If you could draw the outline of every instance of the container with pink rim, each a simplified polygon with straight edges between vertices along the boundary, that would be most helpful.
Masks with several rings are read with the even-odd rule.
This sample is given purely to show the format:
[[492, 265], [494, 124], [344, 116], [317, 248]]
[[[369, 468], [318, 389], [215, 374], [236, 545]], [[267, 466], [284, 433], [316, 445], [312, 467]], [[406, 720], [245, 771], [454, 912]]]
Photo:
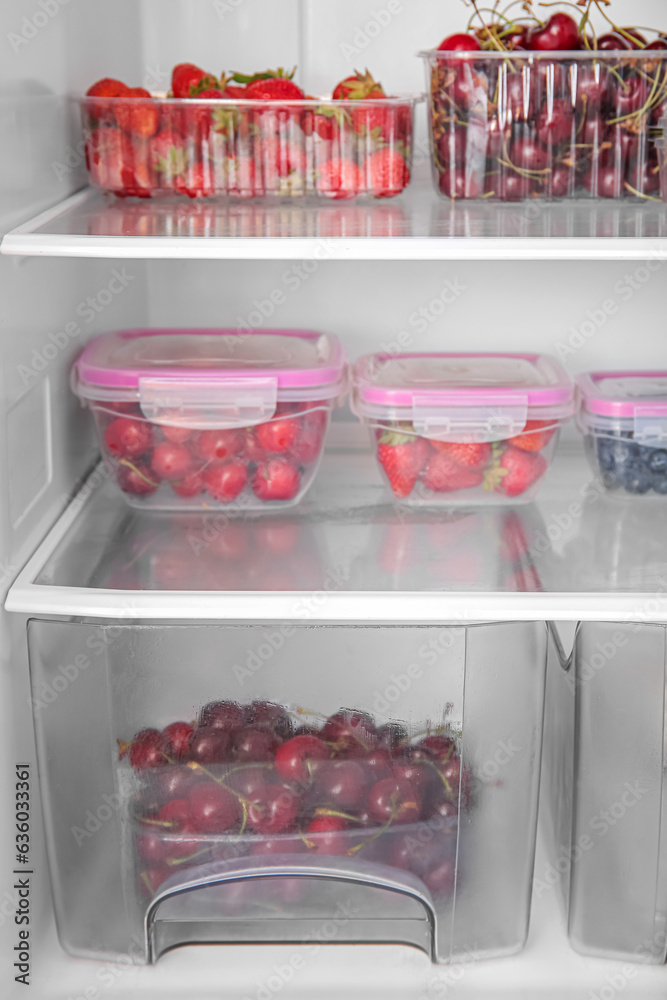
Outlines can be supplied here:
[[620, 498], [667, 498], [667, 370], [651, 371], [623, 371], [598, 371], [579, 375], [576, 380], [577, 410], [577, 424], [584, 437], [586, 453], [591, 466], [609, 492]]
[[379, 354], [362, 356], [353, 367], [352, 404], [354, 411], [369, 428], [374, 454], [394, 498], [411, 505], [471, 505], [527, 502], [533, 498], [553, 459], [561, 426], [573, 411], [573, 386], [567, 373], [555, 359], [545, 355], [485, 353]]
[[346, 357], [337, 337], [306, 330], [173, 329], [137, 329], [104, 334], [89, 343], [75, 364], [72, 375], [73, 390], [92, 411], [104, 460], [113, 478], [131, 505], [163, 510], [222, 508], [235, 511], [274, 509], [297, 504], [312, 483], [318, 467], [333, 406], [345, 393]]

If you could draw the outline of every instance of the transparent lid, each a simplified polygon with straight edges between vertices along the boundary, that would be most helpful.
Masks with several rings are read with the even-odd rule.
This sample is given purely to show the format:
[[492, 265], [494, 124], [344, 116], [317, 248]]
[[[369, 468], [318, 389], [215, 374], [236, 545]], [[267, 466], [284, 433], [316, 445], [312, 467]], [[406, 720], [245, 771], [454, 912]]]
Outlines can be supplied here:
[[573, 409], [573, 387], [569, 375], [555, 359], [547, 355], [487, 353], [479, 354], [452, 353], [408, 354], [396, 355], [379, 353], [362, 357], [353, 368], [353, 405], [358, 415], [378, 418], [411, 419], [417, 432], [442, 439], [458, 440], [469, 434], [476, 440], [499, 440], [520, 432], [529, 418], [537, 414], [546, 419], [558, 420], [569, 416]]
[[576, 379], [579, 409], [597, 415], [613, 417], [635, 417], [638, 413], [651, 411], [656, 415], [667, 415], [667, 371], [600, 371], [581, 374]]

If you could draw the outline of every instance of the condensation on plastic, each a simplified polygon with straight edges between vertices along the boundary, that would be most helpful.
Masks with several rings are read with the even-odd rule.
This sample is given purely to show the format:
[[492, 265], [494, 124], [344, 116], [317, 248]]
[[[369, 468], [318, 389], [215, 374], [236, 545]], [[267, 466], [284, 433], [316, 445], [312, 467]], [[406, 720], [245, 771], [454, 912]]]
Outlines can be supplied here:
[[449, 199], [478, 199], [517, 202], [529, 199], [551, 201], [565, 198], [660, 199], [659, 164], [649, 129], [658, 122], [667, 92], [667, 55], [664, 51], [611, 53], [571, 52], [452, 53], [433, 50], [421, 53], [425, 64], [433, 175], [437, 192]]
[[[61, 944], [71, 955], [101, 959], [131, 955], [135, 962], [154, 961], [165, 948], [188, 943], [243, 941], [300, 942], [315, 923], [338, 919], [336, 941], [413, 943], [437, 962], [468, 961], [518, 952], [527, 935], [535, 841], [547, 636], [544, 623], [366, 627], [297, 625], [287, 638], [264, 626], [99, 624], [32, 620], [29, 625], [29, 649], [40, 780], [57, 923]], [[147, 896], [135, 844], [137, 795], [145, 784], [118, 755], [117, 739], [126, 740], [145, 726], [163, 727], [175, 719], [194, 719], [203, 704], [222, 698], [245, 703], [264, 698], [287, 707], [300, 725], [299, 707], [326, 716], [344, 705], [369, 712], [378, 724], [401, 721], [416, 740], [426, 727], [445, 724], [455, 733], [463, 766], [471, 776], [471, 802], [459, 802], [459, 816], [403, 829], [434, 851], [434, 863], [451, 861], [456, 880], [450, 888], [430, 891], [421, 877], [389, 864], [383, 849], [400, 831], [367, 828], [367, 846], [347, 857], [305, 854], [262, 856], [247, 853], [264, 838], [246, 833], [230, 837], [188, 834], [197, 849], [156, 884]], [[78, 675], [60, 695], [63, 664]]]
[[[328, 199], [347, 199], [363, 196], [387, 198], [400, 194], [409, 183], [413, 151], [413, 117], [417, 96], [366, 100], [307, 99], [291, 101], [164, 99], [82, 98], [81, 107], [86, 153], [86, 163], [92, 186], [115, 195], [149, 198], [175, 194], [192, 197], [225, 197], [240, 199], [268, 197], [300, 198], [307, 195]], [[116, 117], [130, 106], [139, 109], [143, 105], [148, 115], [147, 135], [137, 135], [120, 128]]]

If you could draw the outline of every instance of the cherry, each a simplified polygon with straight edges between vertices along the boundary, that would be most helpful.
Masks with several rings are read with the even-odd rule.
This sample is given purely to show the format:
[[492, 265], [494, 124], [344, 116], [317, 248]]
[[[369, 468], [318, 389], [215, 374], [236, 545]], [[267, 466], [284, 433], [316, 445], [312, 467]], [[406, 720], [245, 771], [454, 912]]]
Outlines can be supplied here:
[[259, 443], [252, 429], [248, 429], [245, 436], [244, 447], [242, 453], [243, 457], [249, 462], [259, 463], [265, 461], [266, 457], [266, 452]]
[[641, 194], [650, 195], [660, 190], [660, 175], [657, 161], [642, 157], [635, 160], [633, 164], [629, 167], [627, 175], [627, 181], [633, 188]]
[[275, 756], [275, 767], [278, 774], [283, 781], [290, 781], [302, 783], [309, 781], [312, 773], [311, 762], [328, 760], [330, 756], [330, 750], [322, 740], [315, 736], [303, 735], [293, 737], [279, 747]]
[[191, 472], [192, 458], [188, 449], [183, 446], [166, 441], [156, 445], [150, 461], [152, 470], [158, 477], [169, 480], [180, 480]]
[[264, 729], [250, 727], [237, 731], [234, 737], [234, 747], [236, 759], [240, 762], [257, 762], [272, 761], [280, 742], [274, 733]]
[[604, 136], [604, 141], [611, 144], [611, 148], [603, 151], [603, 158], [605, 165], [611, 165], [615, 162], [624, 162], [631, 156], [635, 156], [637, 152], [639, 143], [638, 136], [634, 133], [630, 132], [620, 125], [610, 126]]
[[247, 823], [259, 833], [274, 834], [289, 830], [295, 822], [299, 809], [299, 799], [293, 792], [281, 785], [271, 784], [258, 790], [250, 800], [247, 806]]
[[266, 728], [275, 733], [281, 741], [291, 738], [292, 733], [292, 721], [289, 715], [281, 705], [266, 701], [253, 701], [244, 709], [244, 720], [255, 727]]
[[244, 433], [237, 429], [214, 429], [200, 432], [194, 443], [195, 450], [205, 461], [225, 461], [240, 453], [243, 449], [245, 442]]
[[511, 112], [512, 116], [515, 120], [526, 120], [534, 116], [536, 108], [535, 77], [521, 72], [511, 72], [506, 75], [506, 97], [507, 105]]
[[175, 799], [166, 803], [161, 809], [158, 815], [159, 821], [170, 826], [162, 828], [171, 833], [177, 833], [188, 830], [191, 826], [192, 822], [192, 815], [189, 799]]
[[476, 103], [480, 104], [485, 102], [488, 83], [486, 79], [474, 72], [470, 65], [463, 64], [456, 67], [453, 80], [449, 87], [449, 94], [452, 100], [460, 109], [465, 110], [472, 108]]
[[270, 453], [275, 454], [283, 454], [289, 452], [294, 446], [300, 434], [300, 426], [298, 420], [286, 418], [288, 419], [277, 419], [255, 426], [255, 436], [260, 446]]
[[453, 199], [459, 198], [463, 199], [478, 198], [483, 193], [482, 178], [479, 172], [469, 173], [461, 169], [445, 169], [440, 176], [439, 183], [440, 191], [445, 195]]
[[315, 817], [308, 825], [305, 832], [306, 846], [313, 853], [332, 856], [342, 856], [346, 854], [349, 844], [348, 839], [342, 834], [348, 827], [348, 821], [341, 817], [324, 815]]
[[416, 822], [419, 818], [421, 812], [422, 802], [418, 789], [414, 788], [409, 782], [392, 778], [388, 778], [380, 781], [373, 785], [368, 794], [368, 806], [371, 816], [378, 822], [383, 824], [387, 823], [404, 824]]
[[345, 810], [354, 808], [360, 804], [366, 787], [366, 778], [363, 768], [353, 760], [338, 760], [319, 764], [317, 768], [317, 790], [321, 799], [336, 809]]
[[610, 51], [627, 50], [632, 47], [630, 41], [614, 32], [610, 32], [597, 37], [597, 48], [601, 51]]
[[580, 65], [576, 69], [576, 102], [579, 109], [585, 108], [587, 112], [600, 110], [609, 93], [609, 74], [606, 68], [599, 63], [593, 66]]
[[193, 726], [186, 722], [182, 721], [177, 721], [164, 728], [163, 734], [169, 741], [173, 750], [173, 757], [178, 760], [186, 757], [188, 753], [193, 733]]
[[107, 426], [104, 437], [106, 446], [111, 455], [118, 458], [137, 458], [143, 455], [153, 444], [153, 433], [151, 425], [144, 421], [127, 417], [119, 417]]
[[138, 770], [150, 769], [165, 765], [172, 750], [169, 740], [161, 733], [154, 729], [144, 729], [137, 733], [129, 745], [128, 754], [129, 760], [133, 769]]
[[544, 26], [533, 29], [530, 33], [529, 38], [530, 47], [536, 51], [575, 50], [579, 48], [579, 35], [577, 23], [572, 17], [563, 13], [555, 13], [548, 20]]
[[197, 781], [201, 780], [199, 775], [189, 767], [183, 766], [171, 766], [160, 771], [156, 776], [155, 792], [163, 800], [186, 798], [190, 790]]
[[271, 783], [272, 773], [271, 769], [260, 767], [247, 766], [233, 770], [229, 775], [227, 782], [232, 788], [245, 798], [250, 798], [259, 790], [264, 788], [267, 784]]
[[549, 157], [548, 153], [535, 140], [528, 138], [521, 138], [513, 141], [510, 151], [510, 160], [514, 165], [527, 170], [538, 171], [546, 169]]
[[431, 805], [429, 814], [432, 819], [450, 820], [458, 814], [457, 804], [446, 798], [441, 791]]
[[184, 444], [192, 435], [193, 431], [185, 427], [178, 426], [160, 425], [160, 428], [167, 441], [176, 444]]
[[230, 701], [217, 701], [206, 704], [201, 710], [199, 716], [199, 726], [233, 731], [242, 727], [244, 723], [244, 717], [242, 708], [238, 703]]
[[455, 33], [445, 38], [438, 47], [438, 51], [450, 51], [454, 52], [473, 51], [480, 51], [481, 47], [479, 41], [475, 36], [464, 33]]
[[302, 838], [298, 835], [294, 836], [279, 835], [273, 838], [258, 838], [253, 844], [250, 851], [251, 856], [267, 856], [285, 854], [298, 854], [306, 852], [306, 846]]
[[667, 49], [667, 39], [661, 38], [653, 41], [645, 46], [645, 50], [663, 50]]
[[247, 482], [247, 467], [241, 459], [233, 459], [222, 465], [209, 465], [204, 472], [204, 482], [207, 490], [213, 498], [221, 502], [231, 502], [240, 494]]
[[500, 175], [490, 175], [488, 179], [489, 185], [495, 196], [503, 201], [510, 202], [515, 202], [523, 200], [529, 197], [533, 189], [534, 183], [531, 179], [515, 172], [508, 171]]
[[166, 855], [165, 846], [161, 834], [155, 829], [149, 829], [135, 837], [135, 848], [136, 852], [141, 859], [150, 863], [160, 862], [164, 860]]
[[358, 759], [369, 782], [374, 783], [384, 778], [391, 776], [392, 770], [392, 759], [389, 750], [385, 747], [378, 746], [366, 754]]
[[142, 496], [152, 495], [159, 488], [160, 480], [146, 464], [137, 462], [135, 466], [120, 464], [117, 472], [118, 484], [122, 491], [135, 495]]
[[142, 872], [138, 882], [141, 895], [145, 898], [150, 899], [156, 894], [159, 888], [173, 873], [166, 865], [161, 864], [152, 866], [152, 867]]
[[597, 169], [593, 168], [584, 175], [583, 182], [585, 188], [592, 194], [599, 197], [610, 198], [616, 198], [621, 197], [623, 190], [623, 183], [622, 176], [618, 169], [614, 166], [599, 165]]
[[191, 741], [190, 752], [192, 760], [202, 764], [221, 763], [230, 759], [232, 738], [230, 733], [219, 728], [201, 727], [194, 730]]
[[450, 759], [454, 753], [456, 744], [454, 738], [441, 734], [434, 734], [426, 737], [421, 740], [419, 746], [427, 751], [435, 761], [442, 762]]
[[200, 471], [195, 471], [185, 476], [181, 480], [170, 483], [171, 487], [176, 494], [183, 498], [190, 498], [198, 495], [204, 492], [205, 486], [204, 479]]
[[395, 779], [406, 782], [415, 789], [419, 794], [423, 794], [433, 779], [433, 769], [424, 763], [417, 761], [411, 759], [408, 752], [403, 758], [399, 758], [394, 761], [393, 774]]
[[404, 744], [408, 742], [408, 733], [406, 727], [393, 721], [378, 728], [376, 732], [377, 746], [392, 751]]
[[193, 823], [198, 831], [206, 833], [220, 833], [232, 828], [239, 818], [241, 810], [237, 798], [228, 790], [213, 782], [201, 782], [192, 789], [189, 795], [189, 802]]
[[[632, 49], [641, 49], [646, 47], [646, 38], [635, 28], [631, 27], [621, 26], [621, 29], [625, 34], [621, 37], [625, 37]], [[627, 38], [628, 35], [632, 37]]]
[[298, 468], [288, 460], [282, 457], [275, 457], [258, 466], [253, 476], [251, 484], [253, 490], [259, 499], [266, 501], [276, 500], [283, 501], [294, 499], [298, 494], [301, 483], [301, 477]]
[[355, 750], [357, 756], [361, 756], [360, 749], [367, 750], [373, 747], [377, 740], [376, 731], [372, 717], [368, 713], [349, 709], [341, 709], [326, 720], [321, 732], [322, 739], [334, 745], [337, 752], [348, 753]]
[[615, 91], [615, 100], [614, 105], [618, 117], [629, 115], [637, 111], [644, 106], [647, 100], [648, 94], [646, 81], [638, 77], [632, 77], [616, 84]]
[[461, 127], [451, 129], [441, 136], [438, 142], [438, 147], [440, 158], [445, 167], [461, 167], [465, 164], [467, 140], [466, 130]]
[[456, 882], [456, 869], [454, 861], [450, 859], [446, 859], [441, 861], [433, 868], [422, 876], [423, 880], [430, 891], [436, 896], [450, 895], [453, 890]]
[[546, 103], [542, 108], [537, 118], [536, 129], [538, 139], [545, 145], [556, 144], [571, 136], [574, 119], [573, 109], [568, 99], [556, 98], [550, 103]]
[[503, 39], [505, 45], [512, 50], [526, 50], [530, 49], [530, 30], [527, 26], [523, 26], [506, 34]]
[[319, 427], [308, 423], [304, 420], [297, 439], [294, 445], [290, 450], [290, 455], [295, 462], [301, 466], [306, 466], [317, 460], [321, 452], [323, 443], [323, 432]]

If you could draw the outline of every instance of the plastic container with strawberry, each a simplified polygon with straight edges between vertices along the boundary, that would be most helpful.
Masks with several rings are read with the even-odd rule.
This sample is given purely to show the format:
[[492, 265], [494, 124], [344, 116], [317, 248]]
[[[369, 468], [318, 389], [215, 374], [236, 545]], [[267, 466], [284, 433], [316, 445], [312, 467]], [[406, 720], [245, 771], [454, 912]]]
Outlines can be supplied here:
[[548, 200], [576, 197], [660, 199], [660, 179], [657, 152], [651, 141], [651, 129], [663, 116], [667, 94], [667, 38], [658, 32], [652, 42], [637, 28], [617, 26], [605, 4], [590, 0], [580, 0], [580, 18], [573, 18], [573, 4], [563, 3], [563, 11], [533, 12], [532, 2], [506, 11], [474, 7], [465, 32], [449, 36], [435, 49], [423, 52], [427, 78], [433, 174], [437, 190], [448, 199], [479, 199], [512, 202], [538, 198]]
[[584, 437], [586, 453], [591, 467], [609, 493], [617, 498], [628, 500], [640, 497], [664, 500], [667, 496], [667, 371], [597, 371], [577, 376], [577, 424]]
[[337, 84], [330, 99], [308, 96], [283, 69], [247, 75], [236, 73], [218, 78], [191, 64], [179, 64], [173, 69], [171, 90], [167, 96], [154, 96], [142, 88], [129, 88], [118, 80], [106, 78], [94, 84], [81, 102], [86, 148], [86, 162], [93, 187], [121, 196], [153, 197], [179, 193], [193, 198], [220, 196], [243, 199], [266, 196], [297, 197], [308, 195], [345, 200], [362, 195], [385, 198], [399, 195], [409, 182], [412, 157], [413, 112], [416, 98], [387, 96], [382, 86], [368, 73], [356, 73]]
[[74, 366], [73, 389], [92, 410], [105, 465], [131, 505], [164, 510], [222, 508], [240, 511], [290, 506], [298, 502], [312, 483], [320, 460], [332, 408], [345, 391], [345, 355], [337, 337], [299, 330], [141, 329], [104, 334], [89, 343]]
[[375, 354], [362, 357], [354, 366], [352, 409], [370, 429], [373, 451], [393, 497], [409, 505], [470, 505], [527, 502], [534, 497], [552, 461], [561, 426], [573, 411], [573, 389], [570, 378], [557, 360], [545, 355], [517, 354]]

